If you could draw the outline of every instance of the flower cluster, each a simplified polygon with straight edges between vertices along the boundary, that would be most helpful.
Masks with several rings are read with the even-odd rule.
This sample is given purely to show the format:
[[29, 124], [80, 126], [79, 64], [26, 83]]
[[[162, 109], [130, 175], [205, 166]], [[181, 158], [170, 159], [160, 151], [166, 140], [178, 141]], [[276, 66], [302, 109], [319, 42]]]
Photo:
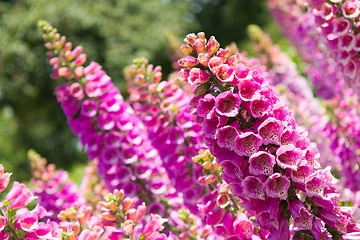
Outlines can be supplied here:
[[30, 163], [33, 177], [31, 181], [35, 186], [32, 190], [37, 198], [38, 196], [38, 204], [43, 207], [47, 210], [48, 214], [52, 214], [50, 219], [56, 222], [58, 213], [62, 210], [73, 207], [74, 203], [82, 205], [86, 200], [80, 194], [80, 189], [73, 183], [68, 179], [68, 173], [62, 170], [57, 170], [54, 164], [47, 165], [47, 160], [39, 155], [35, 151], [31, 150], [28, 153]]
[[137, 193], [140, 198], [153, 202], [153, 195], [158, 195], [167, 192], [171, 192], [171, 186], [161, 162], [157, 151], [152, 148], [146, 133], [146, 129], [139, 118], [135, 114], [129, 104], [125, 102], [120, 92], [113, 84], [110, 78], [98, 63], [92, 62], [87, 66], [83, 66], [86, 61], [86, 54], [82, 53], [82, 46], [72, 47], [71, 42], [66, 42], [66, 38], [58, 33], [56, 29], [43, 22], [41, 26], [49, 56], [48, 62], [53, 66], [54, 71], [52, 75], [53, 78], [64, 77], [67, 81], [55, 89], [56, 96], [63, 109], [72, 130], [79, 138], [90, 160], [97, 159], [97, 171], [100, 177], [104, 179], [110, 190], [123, 189], [127, 195], [133, 196]]
[[[292, 236], [310, 235], [317, 239], [326, 239], [336, 235], [343, 235], [357, 231], [347, 210], [337, 205], [338, 197], [334, 187], [333, 178], [328, 168], [321, 169], [318, 162], [318, 150], [310, 144], [306, 131], [302, 130], [296, 123], [291, 112], [279, 102], [279, 98], [263, 76], [256, 70], [252, 69], [239, 62], [240, 55], [229, 55], [229, 49], [222, 49], [213, 36], [207, 41], [204, 33], [188, 34], [181, 49], [189, 55], [178, 62], [183, 68], [180, 77], [189, 83], [198, 85], [197, 94], [191, 101], [190, 105], [198, 122], [203, 124], [205, 142], [223, 169], [223, 178], [232, 188], [233, 194], [241, 199], [246, 210], [255, 214], [257, 224], [263, 229], [270, 231], [268, 239], [288, 239]], [[294, 224], [290, 233], [290, 217]]]
[[360, 86], [360, 80], [358, 76], [359, 62], [358, 52], [360, 49], [359, 24], [360, 5], [358, 1], [353, 0], [347, 1], [342, 0], [316, 1], [310, 0], [305, 2], [310, 9], [309, 11], [315, 18], [316, 25], [320, 28], [327, 48], [331, 52], [333, 59], [337, 62], [336, 66], [342, 73], [343, 78], [347, 85], [353, 89], [355, 93], [359, 94]]
[[177, 84], [175, 80], [161, 81], [162, 74], [159, 66], [154, 68], [146, 59], [138, 59], [124, 71], [128, 82], [129, 101], [135, 112], [141, 119], [147, 128], [148, 134], [154, 148], [158, 150], [164, 166], [176, 191], [183, 194], [184, 203], [194, 214], [198, 213], [196, 205], [201, 198], [201, 193], [205, 190], [197, 183], [197, 178], [201, 175], [202, 167], [194, 163], [191, 159], [204, 147], [202, 135], [202, 127], [192, 120], [191, 112], [187, 109], [190, 98]]

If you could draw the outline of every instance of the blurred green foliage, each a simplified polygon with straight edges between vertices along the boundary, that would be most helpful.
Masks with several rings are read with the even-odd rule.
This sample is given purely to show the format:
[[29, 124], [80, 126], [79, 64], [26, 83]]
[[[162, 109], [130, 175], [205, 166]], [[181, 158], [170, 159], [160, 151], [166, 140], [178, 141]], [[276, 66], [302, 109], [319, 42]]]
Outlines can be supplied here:
[[51, 70], [46, 61], [45, 48], [36, 24], [38, 20], [43, 19], [51, 23], [75, 45], [82, 45], [89, 59], [99, 62], [126, 97], [122, 69], [137, 57], [146, 57], [154, 64], [163, 66], [165, 77], [171, 70], [171, 62], [166, 37], [169, 32], [181, 39], [189, 32], [205, 31], [207, 36], [214, 35], [223, 46], [233, 41], [239, 42], [246, 37], [246, 27], [250, 22], [262, 26], [269, 21], [270, 15], [267, 11], [265, 0], [148, 0], [104, 0], [100, 1], [82, 0], [17, 0], [0, 1], [0, 162], [4, 164], [7, 171], [15, 172], [13, 179], [24, 180], [29, 178], [29, 173], [26, 154], [29, 148], [33, 148], [43, 156], [61, 168], [70, 169], [74, 163], [87, 163], [86, 155], [81, 152], [81, 148], [78, 141], [71, 132], [53, 94], [54, 87], [59, 84], [49, 78]]

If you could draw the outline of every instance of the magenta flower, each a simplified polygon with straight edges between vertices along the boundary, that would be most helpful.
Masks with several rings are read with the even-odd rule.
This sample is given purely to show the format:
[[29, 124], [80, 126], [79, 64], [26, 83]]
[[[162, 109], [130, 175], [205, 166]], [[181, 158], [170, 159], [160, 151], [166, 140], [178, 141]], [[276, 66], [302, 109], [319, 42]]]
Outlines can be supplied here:
[[285, 169], [288, 168], [292, 169], [296, 171], [297, 170], [297, 166], [301, 160], [303, 155], [301, 149], [295, 148], [295, 146], [291, 144], [287, 145], [284, 145], [279, 148], [276, 152], [277, 160], [276, 158], [277, 163], [280, 167]]
[[[261, 85], [254, 80], [252, 79], [242, 79], [238, 85], [239, 93], [240, 98], [244, 101], [252, 101], [254, 97], [256, 97], [257, 92], [261, 89]], [[242, 74], [238, 73], [242, 78], [245, 73], [248, 73], [248, 72], [244, 70], [240, 73]], [[246, 74], [247, 77], [248, 74]]]
[[210, 118], [213, 117], [213, 114], [215, 110], [215, 98], [211, 94], [207, 94], [202, 98], [199, 99], [197, 109], [197, 114], [202, 117], [206, 118]]
[[279, 198], [285, 200], [287, 199], [288, 195], [288, 190], [290, 186], [290, 182], [288, 178], [285, 176], [279, 173], [275, 173], [268, 178], [265, 183], [265, 191], [268, 196], [274, 198]]
[[252, 198], [265, 200], [266, 195], [264, 189], [264, 184], [260, 179], [260, 178], [253, 176], [247, 176], [242, 182], [244, 189], [243, 189], [245, 196]]
[[266, 145], [270, 144], [275, 144], [279, 145], [280, 141], [280, 137], [283, 131], [284, 127], [283, 123], [280, 121], [275, 119], [275, 118], [270, 117], [263, 121], [257, 129], [259, 135], [263, 137], [264, 143]]
[[301, 201], [297, 200], [292, 200], [294, 201], [291, 201], [289, 209], [291, 213], [294, 220], [294, 227], [298, 227], [300, 231], [301, 230], [310, 230], [312, 227], [312, 223], [314, 216], [314, 215], [309, 212]]
[[210, 75], [206, 72], [198, 68], [192, 68], [189, 73], [188, 81], [191, 85], [198, 84], [202, 84], [208, 82], [210, 79]]
[[268, 153], [264, 151], [258, 151], [258, 152], [252, 155], [249, 159], [249, 172], [255, 175], [264, 175], [269, 176], [273, 174], [273, 168], [275, 164], [275, 157], [271, 154]]
[[215, 108], [217, 113], [223, 116], [230, 117], [234, 117], [239, 114], [239, 109], [241, 102], [241, 100], [238, 95], [233, 94], [231, 91], [226, 91], [216, 96], [215, 103]]
[[245, 156], [249, 157], [257, 152], [259, 148], [262, 144], [263, 140], [261, 136], [252, 132], [244, 132], [236, 137], [234, 141], [235, 141], [234, 146], [234, 151], [240, 156]]
[[8, 194], [6, 195], [5, 200], [6, 201], [10, 203], [9, 207], [12, 209], [18, 209], [24, 207], [35, 199], [36, 199], [31, 191], [22, 183], [20, 184], [19, 182], [15, 181], [13, 184], [12, 188]]
[[164, 228], [163, 224], [168, 221], [167, 219], [163, 219], [160, 215], [155, 214], [151, 214], [150, 217], [149, 221], [147, 222], [143, 228], [141, 233], [143, 234], [145, 238], [148, 238], [152, 233], [157, 232], [158, 232], [164, 229]]
[[233, 146], [235, 142], [235, 138], [239, 135], [239, 131], [234, 127], [229, 125], [230, 126], [225, 126], [219, 129], [217, 135], [217, 142], [220, 147], [224, 147], [230, 150], [233, 150]]

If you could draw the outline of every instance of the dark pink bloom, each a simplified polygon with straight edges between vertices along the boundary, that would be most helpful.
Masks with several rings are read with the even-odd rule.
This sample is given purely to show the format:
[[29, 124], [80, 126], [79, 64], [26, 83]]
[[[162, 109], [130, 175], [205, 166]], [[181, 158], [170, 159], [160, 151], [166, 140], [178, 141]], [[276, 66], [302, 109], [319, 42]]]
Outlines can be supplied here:
[[297, 170], [297, 166], [301, 160], [303, 154], [301, 149], [295, 148], [295, 146], [291, 144], [287, 145], [284, 145], [279, 148], [276, 152], [276, 156], [277, 156], [276, 160], [278, 165], [282, 168], [287, 169], [285, 168], [289, 168], [296, 171]]
[[86, 100], [82, 103], [81, 108], [81, 114], [87, 117], [94, 117], [97, 113], [98, 103], [96, 101], [90, 100]]
[[205, 83], [209, 81], [210, 79], [210, 75], [206, 72], [198, 68], [192, 68], [189, 73], [189, 77], [187, 79], [189, 84], [190, 83], [192, 85], [196, 84], [197, 85]]
[[290, 182], [287, 177], [279, 173], [275, 173], [268, 178], [265, 183], [265, 191], [268, 196], [274, 198], [279, 198], [285, 200], [287, 199], [288, 195], [288, 190], [290, 186]]
[[247, 156], [249, 157], [257, 152], [260, 146], [262, 145], [263, 141], [261, 136], [252, 132], [246, 132], [239, 135], [235, 138], [234, 150], [238, 155], [243, 156]]
[[249, 159], [249, 172], [255, 175], [265, 175], [269, 176], [273, 174], [273, 168], [275, 164], [275, 157], [271, 154], [268, 153], [264, 151], [258, 151], [258, 152], [252, 155]]
[[270, 144], [275, 144], [279, 145], [280, 143], [280, 137], [283, 131], [284, 127], [283, 123], [280, 121], [275, 119], [275, 118], [270, 117], [263, 121], [257, 129], [259, 135], [263, 137], [264, 143], [266, 145]]
[[236, 217], [235, 221], [233, 223], [234, 232], [240, 239], [244, 238], [245, 239], [252, 239], [253, 233], [253, 222], [243, 213], [239, 213]]
[[244, 187], [243, 191], [246, 197], [265, 200], [266, 195], [264, 189], [264, 185], [262, 181], [258, 178], [254, 176], [247, 176], [242, 182], [242, 186]]
[[217, 135], [217, 142], [220, 147], [224, 147], [230, 150], [233, 150], [233, 146], [235, 142], [235, 138], [239, 135], [239, 131], [235, 128], [233, 126], [227, 125], [229, 126], [225, 126], [219, 129]]
[[[252, 101], [255, 96], [256, 96], [257, 92], [261, 89], [261, 85], [254, 80], [252, 79], [242, 79], [238, 85], [239, 93], [240, 98], [244, 101]], [[248, 73], [245, 68], [245, 70], [242, 71], [241, 74], [239, 73], [235, 76], [239, 76], [238, 75], [242, 77], [242, 75], [248, 74]]]
[[215, 98], [211, 94], [207, 94], [202, 98], [199, 99], [197, 107], [197, 114], [202, 117], [207, 118], [211, 118], [213, 115], [214, 110], [215, 112]]
[[291, 213], [294, 220], [294, 227], [299, 227], [299, 230], [310, 230], [312, 227], [312, 223], [314, 216], [314, 215], [309, 212], [304, 205], [300, 200], [295, 200], [291, 201], [289, 209]]
[[239, 114], [239, 109], [241, 102], [241, 101], [240, 97], [236, 94], [235, 94], [230, 91], [226, 91], [216, 96], [215, 103], [215, 108], [218, 114], [228, 117], [234, 117]]

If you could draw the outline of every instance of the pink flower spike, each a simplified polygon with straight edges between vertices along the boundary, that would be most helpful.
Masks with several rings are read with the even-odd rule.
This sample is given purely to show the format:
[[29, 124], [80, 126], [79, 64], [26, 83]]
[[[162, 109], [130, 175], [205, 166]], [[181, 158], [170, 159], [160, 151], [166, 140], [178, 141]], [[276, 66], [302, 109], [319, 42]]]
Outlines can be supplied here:
[[240, 97], [236, 94], [235, 94], [230, 91], [226, 91], [216, 96], [215, 103], [215, 108], [217, 113], [223, 116], [230, 117], [234, 117], [238, 115], [241, 102], [241, 101]]
[[199, 85], [208, 82], [210, 79], [210, 75], [206, 72], [198, 68], [192, 68], [189, 73], [188, 82], [189, 83], [192, 85]]
[[260, 146], [262, 145], [263, 141], [261, 136], [252, 132], [246, 132], [241, 134], [235, 138], [234, 150], [237, 154], [241, 156], [245, 156], [249, 157], [257, 152]]
[[268, 153], [264, 151], [259, 151], [251, 156], [249, 159], [249, 172], [255, 175], [264, 175], [269, 176], [273, 174], [273, 168], [275, 164], [275, 157], [271, 154]]
[[285, 200], [286, 200], [288, 196], [287, 192], [290, 186], [290, 182], [287, 177], [279, 173], [275, 173], [268, 178], [265, 183], [265, 191], [268, 196], [274, 198], [279, 198]]
[[257, 199], [265, 200], [265, 196], [266, 197], [263, 185], [264, 185], [262, 181], [258, 178], [254, 176], [248, 176], [242, 181], [243, 191], [246, 197]]
[[13, 184], [12, 188], [5, 198], [5, 201], [11, 203], [10, 206], [11, 209], [18, 209], [24, 207], [31, 202], [36, 199], [31, 191], [23, 184], [16, 181]]
[[301, 160], [303, 155], [303, 153], [301, 149], [295, 148], [295, 146], [291, 144], [287, 145], [284, 145], [279, 148], [276, 152], [276, 157], [277, 155], [276, 161], [279, 166], [280, 167], [284, 169], [289, 168], [295, 171], [297, 170], [297, 166]]

